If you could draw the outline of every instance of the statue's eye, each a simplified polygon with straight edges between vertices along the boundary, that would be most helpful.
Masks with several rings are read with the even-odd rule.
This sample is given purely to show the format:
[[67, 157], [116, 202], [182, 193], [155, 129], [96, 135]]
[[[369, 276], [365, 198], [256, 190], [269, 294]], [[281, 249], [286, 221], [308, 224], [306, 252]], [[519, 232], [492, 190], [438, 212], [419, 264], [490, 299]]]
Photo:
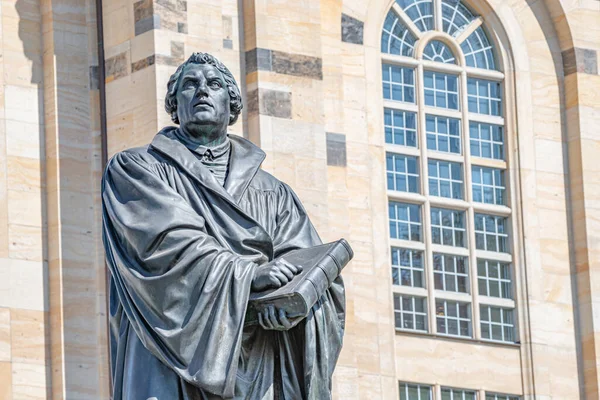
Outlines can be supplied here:
[[218, 89], [222, 87], [221, 83], [217, 80], [213, 80], [209, 83], [209, 87], [213, 89]]
[[184, 90], [196, 88], [194, 87], [196, 86], [194, 81], [188, 79], [184, 81], [182, 87]]

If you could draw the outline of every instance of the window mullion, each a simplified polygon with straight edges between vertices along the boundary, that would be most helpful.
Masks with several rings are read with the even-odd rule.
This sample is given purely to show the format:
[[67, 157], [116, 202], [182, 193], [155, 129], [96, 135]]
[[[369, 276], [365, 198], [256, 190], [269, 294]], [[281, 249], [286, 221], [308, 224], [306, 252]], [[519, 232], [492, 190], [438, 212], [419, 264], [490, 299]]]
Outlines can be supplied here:
[[472, 301], [471, 305], [472, 313], [472, 326], [473, 338], [477, 340], [481, 339], [478, 281], [477, 260], [476, 253], [475, 230], [472, 185], [472, 176], [470, 152], [470, 135], [468, 105], [467, 74], [465, 70], [461, 74], [460, 84], [461, 90], [460, 94], [462, 117], [462, 124], [461, 124], [463, 139], [462, 143], [463, 147], [464, 161], [465, 182], [464, 186], [465, 190], [465, 199], [468, 201], [467, 220], [469, 258], [469, 270], [471, 285], [471, 295]]
[[433, 0], [434, 8], [433, 12], [434, 18], [434, 29], [440, 32], [443, 32], [442, 13], [442, 1], [440, 0]]
[[417, 104], [419, 110], [417, 124], [417, 131], [420, 137], [419, 142], [421, 169], [421, 184], [422, 192], [425, 197], [425, 201], [423, 205], [423, 222], [422, 227], [425, 246], [424, 259], [423, 259], [426, 278], [426, 282], [428, 295], [427, 303], [428, 309], [428, 320], [431, 334], [437, 333], [435, 309], [433, 258], [431, 238], [431, 223], [428, 176], [427, 142], [426, 123], [426, 116], [424, 110], [425, 95], [424, 94], [424, 72], [423, 65], [419, 64], [417, 68], [416, 84]]

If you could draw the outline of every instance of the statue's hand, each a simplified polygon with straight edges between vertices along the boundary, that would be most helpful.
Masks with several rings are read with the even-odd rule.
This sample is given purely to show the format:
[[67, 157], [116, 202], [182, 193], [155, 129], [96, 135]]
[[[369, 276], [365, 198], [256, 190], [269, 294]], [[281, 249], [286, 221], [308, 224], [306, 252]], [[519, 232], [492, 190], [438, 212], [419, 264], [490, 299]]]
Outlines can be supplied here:
[[275, 289], [285, 285], [293, 279], [294, 275], [298, 274], [302, 271], [302, 267], [291, 264], [282, 258], [279, 258], [256, 268], [256, 272], [251, 285], [251, 290], [254, 292], [258, 292], [270, 289]]
[[266, 307], [263, 311], [258, 313], [258, 317], [259, 323], [262, 328], [266, 330], [271, 330], [286, 331], [296, 326], [303, 318], [303, 317], [292, 318], [291, 320], [286, 316], [286, 312], [282, 309], [276, 309], [273, 305]]

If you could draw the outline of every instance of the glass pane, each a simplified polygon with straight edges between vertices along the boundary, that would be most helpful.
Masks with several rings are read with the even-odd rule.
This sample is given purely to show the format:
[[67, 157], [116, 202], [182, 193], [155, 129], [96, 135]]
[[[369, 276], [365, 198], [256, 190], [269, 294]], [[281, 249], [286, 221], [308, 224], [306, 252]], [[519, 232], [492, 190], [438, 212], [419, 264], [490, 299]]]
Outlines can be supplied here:
[[484, 279], [479, 279], [478, 282], [479, 294], [482, 295], [488, 295], [487, 292], [487, 287], [486, 280]]
[[502, 327], [498, 325], [492, 325], [492, 334], [491, 338], [494, 340], [502, 340]]
[[418, 390], [416, 386], [411, 385], [409, 386], [408, 387], [408, 391], [409, 399], [411, 400], [416, 399], [418, 400], [418, 396], [419, 396]]
[[486, 339], [490, 339], [490, 328], [488, 324], [483, 324], [482, 322], [481, 327], [481, 332], [482, 338]]
[[413, 274], [413, 286], [418, 287], [423, 287], [423, 273], [419, 271], [414, 271]]
[[487, 306], [480, 306], [480, 317], [482, 321], [489, 321], [489, 307]]
[[490, 291], [489, 296], [494, 297], [500, 297], [500, 291], [499, 282], [494, 280], [490, 280], [489, 283], [489, 287]]
[[460, 335], [463, 336], [470, 336], [470, 326], [469, 322], [465, 321], [460, 321]]
[[425, 316], [421, 315], [416, 315], [415, 320], [415, 329], [423, 331], [425, 331], [427, 330], [426, 325], [426, 321]]
[[495, 307], [491, 307], [490, 309], [490, 313], [491, 321], [493, 322], [500, 323], [501, 321], [501, 311], [500, 309]]
[[411, 276], [411, 271], [406, 269], [401, 269], [401, 284], [405, 286], [413, 286], [411, 285], [412, 281]]
[[439, 273], [436, 273], [434, 276], [434, 285], [435, 289], [440, 290], [444, 290], [444, 279], [443, 274]]
[[415, 298], [415, 311], [418, 312], [422, 313], [425, 312], [424, 309], [424, 299], [420, 298]]
[[394, 316], [395, 327], [398, 328], [402, 328], [402, 324], [401, 313], [396, 312]]
[[448, 329], [447, 333], [450, 334], [458, 335], [459, 333], [458, 321], [453, 319], [449, 319], [447, 322], [448, 326], [447, 324]]

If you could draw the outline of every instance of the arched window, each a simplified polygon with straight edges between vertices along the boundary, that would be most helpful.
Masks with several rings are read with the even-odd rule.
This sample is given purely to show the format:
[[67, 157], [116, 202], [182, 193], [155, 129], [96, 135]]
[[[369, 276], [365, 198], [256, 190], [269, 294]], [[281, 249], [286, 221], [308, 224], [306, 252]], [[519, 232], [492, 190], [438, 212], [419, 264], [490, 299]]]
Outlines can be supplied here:
[[512, 212], [504, 121], [504, 74], [499, 70], [494, 48], [482, 26], [483, 20], [458, 0], [396, 0], [385, 19], [381, 38], [384, 120], [391, 257], [396, 329], [503, 342], [515, 342], [517, 338], [514, 292], [514, 271], [509, 224]]

